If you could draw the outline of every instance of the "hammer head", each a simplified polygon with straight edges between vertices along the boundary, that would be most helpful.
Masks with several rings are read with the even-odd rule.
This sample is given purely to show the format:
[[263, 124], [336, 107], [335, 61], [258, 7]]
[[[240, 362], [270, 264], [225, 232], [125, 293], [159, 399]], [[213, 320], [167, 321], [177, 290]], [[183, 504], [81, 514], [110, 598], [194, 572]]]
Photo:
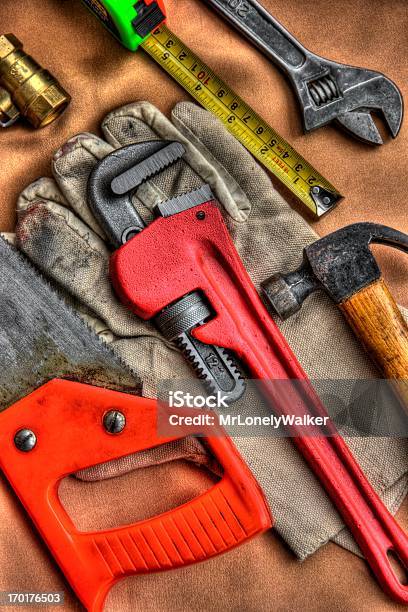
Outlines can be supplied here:
[[319, 289], [323, 289], [333, 300], [336, 304], [340, 304], [360, 290], [379, 279], [381, 275], [378, 265], [369, 247], [371, 243], [382, 243], [408, 252], [408, 236], [391, 228], [371, 223], [358, 223], [343, 228], [319, 240], [305, 248], [303, 252], [303, 263], [296, 271], [285, 274], [277, 273], [262, 283], [262, 290], [268, 302], [281, 319], [287, 319], [300, 309], [307, 296]]

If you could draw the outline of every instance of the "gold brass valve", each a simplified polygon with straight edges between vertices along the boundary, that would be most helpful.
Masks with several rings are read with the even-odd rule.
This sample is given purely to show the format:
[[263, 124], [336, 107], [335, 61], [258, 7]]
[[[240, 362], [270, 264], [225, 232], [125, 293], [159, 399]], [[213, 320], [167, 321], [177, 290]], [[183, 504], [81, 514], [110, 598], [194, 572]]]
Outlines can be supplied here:
[[70, 102], [71, 97], [48, 71], [43, 69], [33, 58], [24, 52], [22, 43], [12, 34], [0, 35], [0, 83], [9, 93], [14, 104], [25, 118], [36, 128], [44, 127], [56, 119], [66, 108]]

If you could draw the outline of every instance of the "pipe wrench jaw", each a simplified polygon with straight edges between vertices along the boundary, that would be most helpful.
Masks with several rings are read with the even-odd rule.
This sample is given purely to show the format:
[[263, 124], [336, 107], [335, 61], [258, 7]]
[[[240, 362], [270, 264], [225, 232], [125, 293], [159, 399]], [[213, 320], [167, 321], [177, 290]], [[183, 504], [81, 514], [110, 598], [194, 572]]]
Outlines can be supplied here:
[[181, 158], [185, 151], [184, 146], [177, 142], [152, 141], [120, 148], [102, 159], [91, 174], [88, 183], [88, 199], [90, 207], [113, 247], [118, 248], [146, 227], [145, 223], [132, 203], [132, 197], [137, 188], [147, 180]]

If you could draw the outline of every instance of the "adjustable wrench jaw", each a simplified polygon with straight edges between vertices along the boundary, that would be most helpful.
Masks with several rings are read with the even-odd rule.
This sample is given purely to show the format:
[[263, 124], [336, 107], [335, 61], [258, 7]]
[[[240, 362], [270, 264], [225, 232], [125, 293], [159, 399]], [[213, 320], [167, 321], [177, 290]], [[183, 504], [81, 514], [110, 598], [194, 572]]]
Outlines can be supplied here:
[[325, 60], [308, 52], [307, 61], [298, 71], [294, 69], [289, 74], [297, 93], [302, 111], [305, 131], [311, 131], [334, 121], [356, 138], [368, 144], [382, 145], [383, 140], [371, 113], [379, 114], [385, 122], [393, 138], [397, 136], [401, 128], [403, 117], [403, 98], [397, 86], [389, 79], [381, 73]]

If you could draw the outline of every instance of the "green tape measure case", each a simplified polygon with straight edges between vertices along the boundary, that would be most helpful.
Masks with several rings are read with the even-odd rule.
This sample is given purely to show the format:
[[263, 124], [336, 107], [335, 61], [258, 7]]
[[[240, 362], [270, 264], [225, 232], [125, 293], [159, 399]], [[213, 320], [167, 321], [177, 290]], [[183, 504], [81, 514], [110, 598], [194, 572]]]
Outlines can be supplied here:
[[164, 21], [166, 16], [163, 0], [82, 0], [94, 14], [113, 35], [127, 48], [132, 51], [136, 51], [137, 49], [150, 33]]

